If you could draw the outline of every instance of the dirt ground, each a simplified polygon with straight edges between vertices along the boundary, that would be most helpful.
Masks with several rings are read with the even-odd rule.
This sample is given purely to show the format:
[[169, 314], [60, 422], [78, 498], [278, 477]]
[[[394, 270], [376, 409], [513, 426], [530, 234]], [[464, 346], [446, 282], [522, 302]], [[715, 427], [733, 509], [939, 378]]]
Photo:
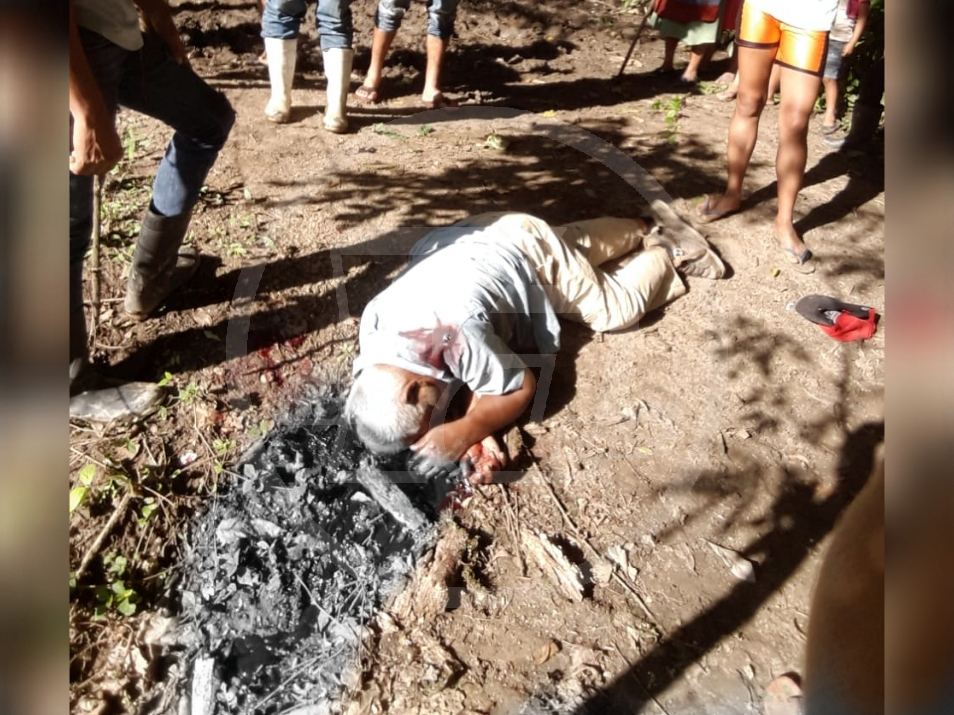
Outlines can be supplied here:
[[[600, 215], [633, 215], [647, 206], [637, 191], [610, 168], [553, 137], [598, 137], [650, 173], [687, 215], [702, 195], [722, 189], [727, 128], [733, 107], [717, 98], [709, 82], [692, 89], [647, 74], [661, 62], [662, 42], [646, 31], [623, 78], [613, 82], [640, 16], [614, 2], [472, 0], [461, 5], [443, 84], [463, 108], [416, 118], [423, 79], [424, 7], [414, 3], [388, 62], [383, 104], [351, 106], [352, 133], [337, 137], [321, 129], [324, 88], [313, 20], [307, 21], [294, 92], [295, 122], [278, 127], [264, 120], [268, 73], [254, 59], [261, 50], [256, 3], [249, 0], [173, 1], [196, 71], [228, 96], [239, 115], [231, 137], [208, 179], [189, 234], [206, 257], [195, 281], [158, 317], [138, 325], [122, 315], [123, 276], [168, 130], [141, 116], [120, 114], [128, 156], [106, 185], [102, 314], [93, 354], [119, 374], [168, 384], [170, 404], [142, 425], [107, 428], [71, 425], [70, 487], [86, 489], [71, 524], [71, 577], [71, 705], [74, 712], [137, 712], [157, 675], [148, 632], [176, 575], [190, 517], [222, 482], [246, 446], [266, 432], [306, 382], [347, 385], [361, 309], [399, 267], [415, 235], [395, 228], [440, 225], [486, 210], [527, 211], [557, 224]], [[883, 437], [884, 319], [868, 342], [837, 343], [791, 309], [804, 294], [823, 293], [884, 310], [884, 152], [845, 156], [827, 152], [813, 118], [806, 178], [795, 212], [819, 270], [806, 276], [791, 270], [773, 240], [777, 107], [765, 109], [741, 212], [704, 229], [732, 271], [726, 281], [689, 280], [689, 293], [632, 331], [599, 337], [568, 323], [544, 413], [523, 426], [524, 457], [506, 485], [482, 487], [457, 520], [470, 538], [450, 609], [402, 629], [381, 620], [368, 640], [361, 681], [353, 685], [351, 713], [512, 713], [533, 693], [552, 693], [568, 702], [601, 693], [593, 712], [756, 713], [765, 684], [801, 663], [813, 579], [827, 533], [868, 474], [873, 446]], [[617, 563], [617, 579], [596, 578], [580, 601], [565, 597], [527, 555], [520, 530], [545, 533], [577, 562], [597, 553]], [[355, 88], [367, 68], [375, 2], [355, 0]], [[729, 66], [721, 51], [702, 76], [714, 80]], [[506, 139], [503, 151], [484, 142], [491, 133]]]

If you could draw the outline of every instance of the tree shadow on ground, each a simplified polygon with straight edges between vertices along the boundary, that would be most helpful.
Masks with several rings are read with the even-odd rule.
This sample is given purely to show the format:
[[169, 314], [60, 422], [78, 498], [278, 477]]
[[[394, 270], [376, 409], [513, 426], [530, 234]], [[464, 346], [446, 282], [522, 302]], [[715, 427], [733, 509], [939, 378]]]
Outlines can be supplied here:
[[[815, 484], [789, 478], [769, 509], [754, 524], [771, 524], [770, 531], [741, 550], [743, 557], [761, 563], [756, 583], [741, 582], [691, 620], [668, 633], [654, 648], [635, 663], [612, 684], [575, 711], [574, 715], [594, 715], [638, 713], [677, 681], [689, 666], [745, 625], [773, 593], [777, 591], [792, 577], [820, 540], [832, 530], [838, 517], [864, 485], [873, 468], [875, 447], [884, 437], [884, 423], [871, 423], [847, 434], [840, 453], [835, 491], [819, 501]], [[693, 490], [708, 497], [702, 511], [719, 505], [725, 496], [726, 475], [721, 472], [705, 472], [695, 483]], [[764, 485], [770, 466], [753, 464], [749, 469], [731, 471], [727, 480]], [[743, 510], [735, 509], [736, 517]]]
[[[301, 254], [292, 245], [284, 256], [256, 268], [253, 264], [217, 275], [215, 261], [200, 262], [200, 275], [168, 307], [174, 311], [232, 302], [241, 277], [261, 271], [248, 328], [247, 354], [334, 324], [350, 314], [356, 318], [369, 300], [387, 284], [388, 276], [402, 264], [409, 249], [431, 226], [448, 224], [465, 216], [490, 211], [522, 211], [536, 215], [556, 225], [603, 215], [632, 216], [649, 211], [645, 200], [624, 180], [597, 160], [546, 136], [516, 135], [507, 154], [474, 151], [436, 173], [428, 165], [416, 170], [403, 165], [383, 170], [369, 154], [367, 166], [338, 171], [330, 182], [328, 176], [284, 187], [276, 183], [274, 195], [286, 198], [265, 200], [260, 206], [271, 213], [291, 205], [335, 206], [334, 224], [354, 237], [344, 247]], [[196, 370], [242, 356], [226, 350], [232, 314], [205, 326], [194, 325], [160, 334], [115, 365], [118, 374], [161, 377], [164, 371], [175, 373]], [[606, 142], [607, 157], [622, 140], [622, 123], [614, 118], [591, 126]], [[671, 162], [674, 175], [684, 171], [685, 161], [662, 140], [652, 161], [659, 165]], [[409, 229], [377, 230], [381, 216], [396, 216], [394, 223], [404, 223]], [[195, 344], [208, 344], [210, 333], [220, 340], [213, 350], [195, 350]], [[291, 219], [285, 224], [268, 230], [300, 230]], [[347, 311], [342, 312], [341, 296], [347, 297]], [[688, 152], [704, 151], [703, 147], [689, 146]]]

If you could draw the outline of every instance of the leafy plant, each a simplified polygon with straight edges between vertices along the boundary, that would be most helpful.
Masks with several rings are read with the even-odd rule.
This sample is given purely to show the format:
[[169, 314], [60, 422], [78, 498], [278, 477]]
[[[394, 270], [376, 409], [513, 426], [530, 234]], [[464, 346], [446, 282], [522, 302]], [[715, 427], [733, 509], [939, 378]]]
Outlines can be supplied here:
[[429, 135], [435, 132], [434, 128], [429, 125], [425, 124], [418, 129], [416, 134], [420, 137], [424, 137]]
[[128, 559], [123, 555], [110, 552], [103, 556], [103, 563], [106, 573], [107, 581], [106, 585], [100, 585], [95, 588], [95, 596], [97, 604], [94, 611], [94, 618], [103, 618], [107, 612], [114, 610], [125, 616], [131, 616], [135, 614], [140, 597], [133, 589], [127, 587], [123, 579], [128, 567]]
[[675, 95], [667, 101], [658, 99], [652, 104], [653, 111], [662, 112], [668, 132], [668, 140], [672, 142], [676, 141], [676, 135], [679, 129], [678, 124], [678, 120], [682, 110], [685, 97], [682, 95]]
[[401, 140], [406, 140], [408, 137], [387, 127], [383, 123], [379, 123], [373, 126], [373, 131], [377, 134]]
[[83, 504], [86, 499], [95, 477], [95, 464], [88, 464], [81, 469], [78, 475], [79, 485], [70, 490], [69, 498], [70, 516]]

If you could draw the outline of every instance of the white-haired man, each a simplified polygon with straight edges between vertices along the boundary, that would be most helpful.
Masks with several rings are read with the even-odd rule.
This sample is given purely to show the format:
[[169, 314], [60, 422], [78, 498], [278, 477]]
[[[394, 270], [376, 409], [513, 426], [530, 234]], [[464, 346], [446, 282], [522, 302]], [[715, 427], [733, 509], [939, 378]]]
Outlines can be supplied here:
[[[365, 307], [359, 331], [360, 353], [354, 364], [355, 379], [346, 404], [345, 415], [369, 450], [383, 455], [411, 448], [412, 466], [429, 477], [454, 468], [473, 447], [490, 454], [501, 467], [506, 460], [493, 434], [516, 420], [530, 404], [536, 389], [536, 378], [520, 355], [552, 355], [559, 349], [559, 315], [586, 324], [598, 333], [632, 327], [648, 312], [686, 293], [686, 285], [676, 272], [715, 279], [724, 275], [724, 266], [708, 246], [683, 246], [647, 219], [602, 218], [553, 228], [542, 220], [523, 213], [492, 213], [479, 215], [429, 233], [411, 249], [408, 269]], [[470, 392], [462, 417], [443, 420], [454, 381], [461, 381]], [[490, 482], [492, 470], [477, 471], [474, 481]]]

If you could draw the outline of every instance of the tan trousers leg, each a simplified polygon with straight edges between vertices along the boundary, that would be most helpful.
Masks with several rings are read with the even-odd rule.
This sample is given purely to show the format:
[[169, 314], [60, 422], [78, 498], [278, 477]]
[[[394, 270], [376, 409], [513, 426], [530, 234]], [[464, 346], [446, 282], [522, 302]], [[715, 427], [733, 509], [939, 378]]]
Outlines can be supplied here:
[[656, 247], [631, 256], [606, 271], [598, 267], [638, 250], [644, 236], [643, 222], [630, 219], [604, 218], [572, 223], [565, 227], [552, 228], [542, 220], [526, 214], [486, 214], [467, 220], [470, 225], [494, 226], [503, 239], [513, 244], [530, 259], [557, 313], [582, 323], [599, 332], [625, 329], [635, 324], [648, 312], [684, 294], [686, 289], [664, 249]]

